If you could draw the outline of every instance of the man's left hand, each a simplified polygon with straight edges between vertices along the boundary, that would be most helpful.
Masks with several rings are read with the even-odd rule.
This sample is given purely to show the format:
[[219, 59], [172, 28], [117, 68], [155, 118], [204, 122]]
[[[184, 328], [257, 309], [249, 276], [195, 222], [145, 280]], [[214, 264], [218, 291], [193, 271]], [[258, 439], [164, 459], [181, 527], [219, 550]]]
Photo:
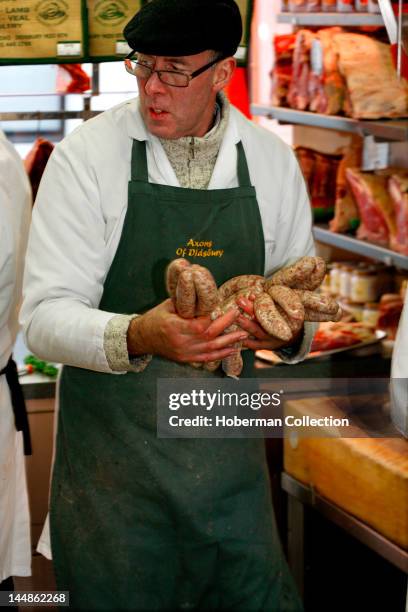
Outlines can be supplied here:
[[300, 337], [303, 333], [303, 328], [288, 341], [283, 341], [267, 334], [255, 319], [254, 311], [253, 300], [243, 297], [239, 297], [236, 301], [237, 305], [251, 318], [241, 315], [235, 321], [243, 330], [247, 331], [250, 335], [247, 339], [242, 341], [242, 346], [254, 350], [277, 350], [294, 344], [298, 342]]

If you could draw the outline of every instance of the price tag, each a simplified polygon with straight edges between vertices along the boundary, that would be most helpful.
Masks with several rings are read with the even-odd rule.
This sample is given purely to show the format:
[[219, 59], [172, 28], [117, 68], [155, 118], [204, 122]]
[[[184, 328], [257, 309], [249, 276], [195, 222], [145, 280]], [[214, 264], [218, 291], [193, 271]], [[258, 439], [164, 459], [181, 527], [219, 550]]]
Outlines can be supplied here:
[[370, 136], [365, 136], [364, 140], [362, 162], [362, 169], [366, 171], [386, 168], [389, 166], [390, 154], [390, 143], [386, 142], [376, 142], [371, 134]]
[[65, 42], [61, 42], [57, 43], [57, 56], [81, 56], [82, 52], [82, 46], [80, 41], [67, 41]]
[[122, 40], [117, 40], [116, 43], [115, 47], [115, 51], [116, 55], [122, 55], [124, 56], [129, 54], [132, 50], [131, 48], [126, 41]]
[[242, 61], [246, 59], [247, 49], [247, 48], [243, 46], [239, 46], [234, 56], [236, 59]]

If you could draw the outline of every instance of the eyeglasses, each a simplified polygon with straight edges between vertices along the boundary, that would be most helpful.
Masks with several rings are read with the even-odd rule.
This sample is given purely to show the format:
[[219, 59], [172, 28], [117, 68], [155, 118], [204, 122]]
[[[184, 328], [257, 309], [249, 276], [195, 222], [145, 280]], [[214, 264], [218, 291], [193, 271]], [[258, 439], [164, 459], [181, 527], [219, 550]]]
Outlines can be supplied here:
[[218, 57], [190, 74], [184, 72], [164, 70], [155, 70], [148, 65], [140, 61], [132, 60], [132, 56], [136, 55], [134, 51], [125, 58], [125, 67], [127, 72], [142, 79], [149, 79], [153, 73], [157, 73], [159, 79], [164, 84], [176, 87], [188, 87], [190, 81], [201, 74], [215, 64], [223, 59], [223, 57]]

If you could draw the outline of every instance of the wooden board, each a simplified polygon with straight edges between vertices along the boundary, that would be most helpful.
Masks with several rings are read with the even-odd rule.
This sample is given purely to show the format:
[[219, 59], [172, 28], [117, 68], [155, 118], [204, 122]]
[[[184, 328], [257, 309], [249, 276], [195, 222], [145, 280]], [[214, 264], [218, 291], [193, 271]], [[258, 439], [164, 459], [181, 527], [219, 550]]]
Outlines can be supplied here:
[[[284, 442], [284, 470], [300, 481], [315, 488], [318, 493], [366, 523], [383, 535], [408, 551], [408, 440], [401, 438], [317, 438], [292, 436], [286, 435]], [[345, 416], [334, 407], [332, 400], [327, 398], [307, 398], [286, 402], [285, 412], [292, 414], [316, 416], [323, 414], [330, 414], [335, 417]], [[322, 436], [322, 430], [317, 435]]]

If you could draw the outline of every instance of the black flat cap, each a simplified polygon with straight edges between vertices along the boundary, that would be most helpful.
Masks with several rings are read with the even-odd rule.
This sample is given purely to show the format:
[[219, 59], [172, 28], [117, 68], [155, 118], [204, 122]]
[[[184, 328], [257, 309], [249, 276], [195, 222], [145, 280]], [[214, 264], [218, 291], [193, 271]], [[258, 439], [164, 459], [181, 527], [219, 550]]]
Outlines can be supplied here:
[[196, 54], [209, 49], [218, 51], [227, 57], [235, 54], [242, 36], [242, 21], [239, 9], [234, 0], [153, 0], [143, 6], [139, 12], [129, 21], [124, 30], [124, 35], [130, 47], [136, 51], [152, 55], [169, 56], [180, 56]]

